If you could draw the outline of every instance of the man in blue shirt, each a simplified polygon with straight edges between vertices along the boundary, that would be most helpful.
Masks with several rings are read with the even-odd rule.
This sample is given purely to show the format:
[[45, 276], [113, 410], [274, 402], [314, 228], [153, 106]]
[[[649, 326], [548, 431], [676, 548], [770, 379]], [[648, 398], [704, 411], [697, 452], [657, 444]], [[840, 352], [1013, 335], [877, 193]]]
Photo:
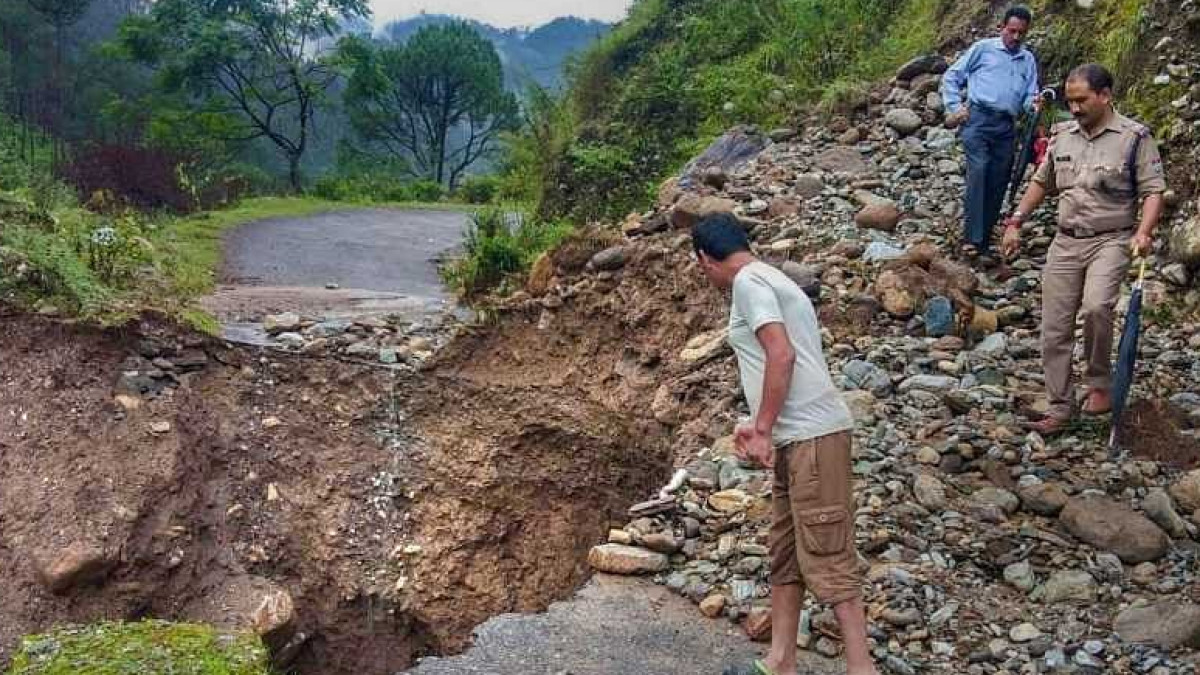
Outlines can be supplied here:
[[[1007, 10], [998, 37], [981, 40], [972, 45], [944, 74], [941, 86], [947, 126], [954, 127], [964, 123], [961, 133], [967, 161], [964, 244], [967, 252], [986, 256], [989, 250], [992, 229], [998, 220], [1013, 161], [1016, 119], [1022, 111], [1034, 110], [1037, 105], [1038, 73], [1034, 56], [1022, 43], [1032, 21], [1032, 14], [1026, 7], [1016, 6]], [[967, 101], [963, 101], [963, 86], [967, 89]]]

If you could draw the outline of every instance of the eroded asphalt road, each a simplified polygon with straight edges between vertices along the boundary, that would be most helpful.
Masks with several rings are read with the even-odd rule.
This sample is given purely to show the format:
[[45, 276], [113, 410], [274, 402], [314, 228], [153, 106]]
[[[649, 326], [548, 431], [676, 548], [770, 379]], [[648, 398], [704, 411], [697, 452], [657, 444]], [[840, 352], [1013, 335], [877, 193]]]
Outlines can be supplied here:
[[[504, 615], [491, 619], [476, 630], [474, 645], [463, 655], [447, 658], [428, 658], [406, 673], [413, 675], [719, 675], [726, 666], [760, 658], [766, 647], [750, 643], [741, 629], [724, 619], [711, 620], [703, 617], [692, 603], [646, 580], [597, 574], [574, 598], [552, 605], [546, 613], [531, 615]], [[799, 672], [809, 675], [833, 675], [846, 672], [844, 664], [802, 652]]]
[[[223, 322], [231, 339], [252, 336], [254, 324], [268, 314], [290, 311], [329, 318], [357, 316], [374, 313], [424, 315], [442, 312], [452, 303], [438, 276], [435, 259], [460, 244], [468, 218], [462, 213], [373, 209], [336, 212], [301, 218], [277, 218], [250, 223], [227, 234], [221, 288], [203, 304]], [[721, 673], [725, 666], [760, 656], [763, 648], [750, 643], [740, 628], [724, 620], [706, 620], [691, 603], [646, 580], [597, 575], [573, 598], [555, 604], [544, 614], [499, 616], [478, 627], [473, 646], [460, 656], [427, 659], [408, 672], [417, 675], [696, 675]], [[814, 675], [837, 674], [837, 663], [811, 656], [800, 671]]]
[[328, 318], [342, 318], [375, 314], [406, 314], [414, 317], [443, 311], [451, 305], [451, 298], [438, 277], [436, 258], [460, 245], [469, 217], [460, 212], [363, 209], [333, 212], [299, 218], [273, 218], [246, 224], [227, 233], [224, 242], [225, 258], [218, 290], [201, 303], [228, 327], [252, 324], [266, 315], [288, 311]]

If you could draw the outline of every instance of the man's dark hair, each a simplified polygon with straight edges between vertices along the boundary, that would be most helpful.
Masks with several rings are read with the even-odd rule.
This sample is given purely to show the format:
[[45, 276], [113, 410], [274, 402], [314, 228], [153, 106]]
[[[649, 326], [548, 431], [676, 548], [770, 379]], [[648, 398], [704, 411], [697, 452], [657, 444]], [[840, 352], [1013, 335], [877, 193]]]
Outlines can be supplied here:
[[717, 261], [723, 261], [737, 251], [750, 251], [749, 242], [744, 228], [731, 213], [716, 213], [703, 218], [692, 228], [692, 240], [695, 251]]
[[1110, 71], [1100, 64], [1094, 63], [1088, 63], [1079, 66], [1070, 71], [1066, 81], [1084, 81], [1093, 92], [1099, 93], [1106, 89], [1111, 91], [1114, 87], [1114, 78]]
[[1003, 17], [1002, 25], [1007, 25], [1010, 19], [1015, 18], [1022, 20], [1028, 25], [1032, 24], [1033, 18], [1031, 10], [1022, 5], [1015, 5], [1008, 8]]

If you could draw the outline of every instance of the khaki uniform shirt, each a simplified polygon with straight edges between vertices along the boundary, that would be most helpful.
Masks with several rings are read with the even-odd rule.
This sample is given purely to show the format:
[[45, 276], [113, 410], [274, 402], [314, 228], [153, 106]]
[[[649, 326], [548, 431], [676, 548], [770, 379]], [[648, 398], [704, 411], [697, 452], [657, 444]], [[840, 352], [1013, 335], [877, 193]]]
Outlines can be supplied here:
[[[1046, 158], [1032, 179], [1059, 197], [1058, 225], [1060, 230], [1072, 235], [1086, 237], [1101, 233], [1129, 230], [1135, 227], [1140, 196], [1165, 192], [1166, 186], [1161, 159], [1157, 145], [1145, 126], [1114, 112], [1107, 125], [1090, 138], [1076, 120], [1055, 125]], [[1134, 162], [1136, 169], [1136, 187], [1130, 174], [1130, 154], [1139, 135], [1141, 139]]]

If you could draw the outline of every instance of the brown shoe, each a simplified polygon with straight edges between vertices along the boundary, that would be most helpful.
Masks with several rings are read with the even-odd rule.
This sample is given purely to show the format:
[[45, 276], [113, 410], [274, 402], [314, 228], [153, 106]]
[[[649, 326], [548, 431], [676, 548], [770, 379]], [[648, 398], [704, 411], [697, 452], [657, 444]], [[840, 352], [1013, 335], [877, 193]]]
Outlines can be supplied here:
[[1068, 417], [1060, 417], [1051, 415], [1047, 415], [1038, 421], [1029, 423], [1026, 427], [1044, 436], [1051, 436], [1065, 431], [1069, 426], [1072, 420]]
[[1088, 391], [1081, 409], [1084, 414], [1091, 415], [1102, 415], [1111, 412], [1112, 408], [1111, 396], [1108, 390], [1093, 388]]

